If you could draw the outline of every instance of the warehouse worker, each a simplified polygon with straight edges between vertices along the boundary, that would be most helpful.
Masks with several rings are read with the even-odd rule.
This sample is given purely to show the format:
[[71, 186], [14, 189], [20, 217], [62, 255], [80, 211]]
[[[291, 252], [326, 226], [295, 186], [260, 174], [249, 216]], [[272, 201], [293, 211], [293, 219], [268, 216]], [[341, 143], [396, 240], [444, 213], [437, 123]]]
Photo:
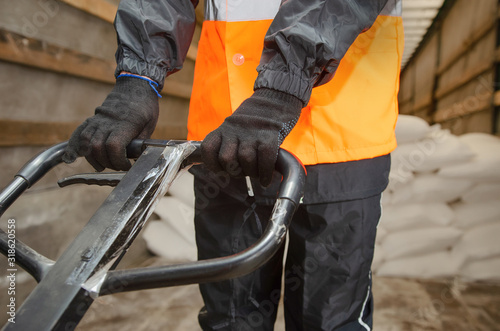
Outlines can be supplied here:
[[[205, 166], [194, 167], [196, 200], [195, 223], [199, 258], [204, 259], [233, 254], [249, 246], [260, 236], [270, 214], [279, 180], [273, 173], [279, 145], [290, 151], [306, 165], [308, 173], [304, 198], [292, 221], [285, 270], [282, 263], [284, 249], [263, 267], [249, 275], [228, 281], [199, 285], [205, 305], [199, 315], [200, 326], [206, 330], [272, 330], [280, 297], [281, 276], [284, 272], [284, 305], [287, 330], [370, 330], [372, 324], [371, 265], [377, 224], [380, 216], [380, 197], [387, 184], [391, 152], [396, 146], [394, 131], [397, 115], [397, 97], [403, 41], [400, 0], [250, 0], [206, 0], [204, 22], [199, 43], [188, 123], [188, 139], [203, 140], [201, 150]], [[125, 157], [125, 147], [133, 138], [148, 138], [154, 130], [158, 116], [158, 92], [162, 90], [165, 77], [181, 69], [194, 31], [196, 0], [121, 0], [115, 22], [118, 38], [116, 85], [104, 102], [72, 135], [64, 158], [69, 163], [81, 154], [98, 170], [108, 168], [127, 170], [131, 165]], [[253, 178], [248, 183], [243, 176]]]

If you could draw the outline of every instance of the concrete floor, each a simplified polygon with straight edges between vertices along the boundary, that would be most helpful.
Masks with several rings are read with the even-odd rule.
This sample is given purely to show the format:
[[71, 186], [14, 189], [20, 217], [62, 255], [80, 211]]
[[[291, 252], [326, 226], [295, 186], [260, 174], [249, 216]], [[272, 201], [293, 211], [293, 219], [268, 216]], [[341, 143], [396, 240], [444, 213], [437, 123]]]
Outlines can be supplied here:
[[[378, 331], [427, 331], [442, 330], [465, 331], [489, 331], [500, 330], [500, 284], [476, 284], [464, 283], [457, 280], [417, 280], [375, 277], [373, 287], [375, 302], [374, 328]], [[76, 330], [137, 331], [147, 330], [192, 331], [200, 330], [197, 321], [197, 312], [203, 304], [196, 285], [118, 294], [97, 299]], [[279, 310], [275, 330], [284, 331], [283, 312]], [[166, 264], [158, 258], [152, 258], [148, 264]]]

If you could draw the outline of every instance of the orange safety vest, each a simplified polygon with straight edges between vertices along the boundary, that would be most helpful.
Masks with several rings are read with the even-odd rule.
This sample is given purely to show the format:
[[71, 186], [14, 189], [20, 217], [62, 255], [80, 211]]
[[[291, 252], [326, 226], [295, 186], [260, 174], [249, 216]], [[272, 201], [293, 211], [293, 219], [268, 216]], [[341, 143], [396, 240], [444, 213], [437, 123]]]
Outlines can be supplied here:
[[[396, 146], [394, 130], [398, 112], [397, 94], [399, 89], [399, 74], [404, 41], [401, 13], [401, 0], [390, 0], [370, 29], [360, 34], [342, 59], [333, 79], [324, 85], [314, 88], [308, 105], [302, 110], [302, 114], [296, 126], [285, 140], [282, 147], [293, 153], [306, 165], [341, 162], [371, 158], [390, 153]], [[226, 0], [206, 0], [206, 14], [199, 43], [188, 121], [188, 140], [203, 140], [206, 135], [218, 127], [227, 116], [231, 115], [245, 99], [251, 96], [263, 47], [264, 36], [279, 8], [281, 0], [254, 0], [248, 1]]]

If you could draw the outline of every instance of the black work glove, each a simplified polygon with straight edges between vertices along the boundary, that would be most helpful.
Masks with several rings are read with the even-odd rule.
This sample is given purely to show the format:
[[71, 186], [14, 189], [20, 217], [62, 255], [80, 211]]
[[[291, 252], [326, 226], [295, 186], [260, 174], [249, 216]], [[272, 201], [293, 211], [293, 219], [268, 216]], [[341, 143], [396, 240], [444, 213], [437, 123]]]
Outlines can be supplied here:
[[227, 117], [221, 126], [207, 135], [201, 145], [202, 160], [208, 169], [214, 172], [225, 171], [232, 176], [247, 176], [259, 178], [261, 185], [268, 186], [271, 182], [279, 147], [298, 121], [303, 105], [301, 100], [289, 94], [266, 88], [256, 89], [252, 96], [244, 101], [240, 106], [231, 116]]
[[87, 160], [98, 172], [108, 168], [119, 170], [127, 170], [131, 167], [131, 163], [126, 157], [126, 146], [134, 139], [149, 139], [154, 130], [158, 119], [159, 111], [158, 98], [157, 94], [148, 81], [134, 77], [121, 77], [117, 79], [116, 84], [101, 106], [96, 108], [95, 115], [89, 118], [78, 127], [73, 133], [63, 156], [63, 160], [67, 163], [71, 163], [79, 156], [85, 156]]

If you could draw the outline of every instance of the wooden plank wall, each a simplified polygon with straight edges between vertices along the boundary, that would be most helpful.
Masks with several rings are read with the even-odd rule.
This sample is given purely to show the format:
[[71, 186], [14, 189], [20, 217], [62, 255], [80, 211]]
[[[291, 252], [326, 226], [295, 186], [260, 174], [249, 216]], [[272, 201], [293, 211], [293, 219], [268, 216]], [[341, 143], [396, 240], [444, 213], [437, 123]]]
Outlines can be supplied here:
[[[100, 105], [114, 83], [116, 36], [112, 25], [119, 0], [0, 0], [0, 93], [2, 97], [0, 113], [0, 146], [32, 146], [49, 145], [68, 139], [75, 127], [93, 113], [96, 106]], [[200, 29], [199, 23], [183, 69], [166, 80], [160, 105], [161, 114], [154, 137], [182, 139], [186, 137], [187, 114]], [[203, 4], [197, 8], [200, 23]]]
[[496, 48], [498, 16], [498, 0], [471, 1], [467, 0], [447, 0], [452, 4], [436, 24], [414, 56], [402, 71], [401, 78], [401, 87], [399, 97], [401, 113], [419, 116], [431, 123], [437, 123], [457, 134], [468, 132], [485, 132], [490, 133], [494, 132], [493, 117], [495, 102], [494, 74], [499, 52]]

